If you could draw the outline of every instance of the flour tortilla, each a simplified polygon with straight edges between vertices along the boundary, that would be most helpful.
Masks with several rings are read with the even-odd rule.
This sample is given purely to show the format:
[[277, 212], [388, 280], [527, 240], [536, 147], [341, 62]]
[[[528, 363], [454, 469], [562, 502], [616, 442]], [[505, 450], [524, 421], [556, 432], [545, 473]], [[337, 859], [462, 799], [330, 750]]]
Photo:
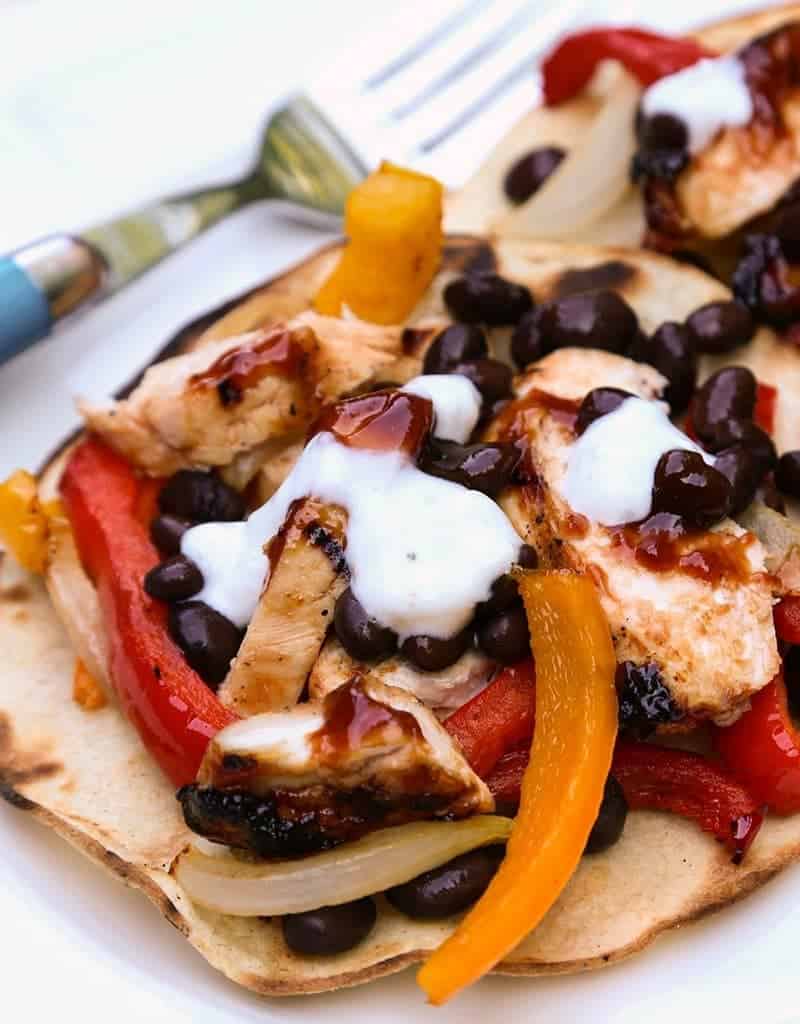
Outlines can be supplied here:
[[[192, 905], [169, 871], [188, 838], [173, 792], [116, 706], [85, 713], [70, 698], [75, 654], [39, 580], [25, 574], [6, 557], [0, 568], [0, 648], [4, 653], [3, 685], [0, 689], [0, 792], [10, 803], [50, 826], [94, 860], [143, 892], [213, 966], [235, 981], [261, 994], [282, 995], [318, 992], [362, 983], [419, 961], [450, 932], [455, 922], [419, 923], [401, 916], [381, 897], [377, 927], [362, 945], [338, 956], [315, 959], [296, 956], [283, 943], [279, 922], [222, 916]], [[502, 973], [531, 975], [578, 971], [615, 961], [643, 947], [665, 928], [689, 920], [748, 893], [800, 854], [800, 816], [769, 819], [741, 867], [732, 866], [724, 849], [694, 825], [667, 813], [633, 812], [620, 842], [606, 853], [585, 858], [557, 904], [542, 923], [498, 968]], [[648, 331], [667, 318], [681, 320], [699, 305], [728, 295], [722, 285], [700, 272], [658, 255], [621, 249], [480, 240], [466, 237], [449, 239], [444, 268], [415, 317], [441, 313], [441, 287], [453, 274], [468, 264], [494, 262], [499, 272], [529, 285], [538, 299], [599, 286], [615, 287], [631, 303]], [[167, 347], [172, 354], [303, 310], [339, 254], [334, 245], [228, 307], [224, 315], [191, 326]], [[752, 362], [761, 378], [779, 384], [778, 442], [797, 436], [797, 412], [786, 397], [800, 394], [796, 353], [783, 347], [765, 328], [747, 348], [734, 354], [735, 360]], [[44, 483], [51, 486], [64, 456], [46, 471]]]
[[[483, 234], [498, 230], [519, 233], [506, 218], [516, 209], [502, 191], [505, 174], [518, 158], [532, 149], [547, 146], [557, 146], [569, 151], [582, 139], [602, 105], [602, 100], [612, 69], [608, 67], [590, 90], [555, 108], [537, 107], [525, 114], [501, 141], [474, 175], [448, 202], [445, 223], [449, 231]], [[691, 33], [699, 41], [718, 53], [734, 51], [750, 40], [791, 21], [800, 20], [800, 3], [786, 3], [714, 24]], [[587, 226], [582, 235], [570, 240], [600, 244], [639, 246], [644, 235], [645, 221], [640, 191], [632, 185], [623, 199], [597, 221]]]

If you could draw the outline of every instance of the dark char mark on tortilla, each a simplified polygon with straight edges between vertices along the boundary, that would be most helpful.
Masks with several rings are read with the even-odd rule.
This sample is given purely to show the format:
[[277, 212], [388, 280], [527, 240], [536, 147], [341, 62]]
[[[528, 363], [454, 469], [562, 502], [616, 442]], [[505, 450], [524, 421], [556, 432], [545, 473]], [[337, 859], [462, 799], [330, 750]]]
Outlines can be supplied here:
[[636, 269], [621, 260], [611, 260], [591, 267], [565, 270], [556, 280], [552, 292], [553, 298], [564, 298], [578, 293], [620, 288], [632, 280], [636, 275]]

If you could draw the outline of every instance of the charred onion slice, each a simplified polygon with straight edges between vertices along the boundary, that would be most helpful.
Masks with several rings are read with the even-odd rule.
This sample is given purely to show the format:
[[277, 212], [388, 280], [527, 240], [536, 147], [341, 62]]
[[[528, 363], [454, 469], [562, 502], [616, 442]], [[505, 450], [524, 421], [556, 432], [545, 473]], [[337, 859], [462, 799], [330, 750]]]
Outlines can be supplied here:
[[210, 855], [192, 847], [180, 856], [173, 867], [173, 873], [192, 901], [211, 910], [237, 916], [266, 916], [305, 912], [324, 906], [341, 904], [386, 890], [478, 847], [506, 841], [513, 825], [509, 819], [492, 815], [481, 815], [456, 822], [419, 822], [380, 830], [361, 839], [322, 853], [292, 861], [253, 862], [240, 859], [229, 853]]

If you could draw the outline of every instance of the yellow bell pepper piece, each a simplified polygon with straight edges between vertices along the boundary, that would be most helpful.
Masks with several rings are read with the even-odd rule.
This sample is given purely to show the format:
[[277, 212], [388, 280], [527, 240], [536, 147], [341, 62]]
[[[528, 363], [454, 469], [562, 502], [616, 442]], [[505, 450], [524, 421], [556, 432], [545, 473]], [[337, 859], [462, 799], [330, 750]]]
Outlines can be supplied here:
[[24, 568], [35, 573], [43, 572], [47, 561], [50, 515], [58, 514], [60, 502], [41, 503], [38, 496], [36, 479], [26, 470], [17, 470], [7, 480], [0, 484], [0, 540]]
[[610, 631], [594, 587], [588, 578], [567, 572], [532, 572], [519, 575], [518, 581], [527, 614], [536, 668], [536, 712], [530, 762], [523, 780], [520, 807], [500, 870], [482, 897], [448, 940], [434, 952], [419, 972], [418, 981], [432, 1003], [438, 1006], [489, 971], [543, 919], [576, 869], [597, 816], [611, 762], [617, 726], [617, 701], [614, 683], [615, 659]]
[[339, 263], [317, 294], [314, 305], [319, 313], [340, 317], [345, 306], [361, 319], [380, 324], [402, 323], [423, 296], [439, 265], [442, 240], [442, 185], [433, 178], [384, 162], [379, 169], [351, 192], [346, 202], [345, 227], [348, 241]]

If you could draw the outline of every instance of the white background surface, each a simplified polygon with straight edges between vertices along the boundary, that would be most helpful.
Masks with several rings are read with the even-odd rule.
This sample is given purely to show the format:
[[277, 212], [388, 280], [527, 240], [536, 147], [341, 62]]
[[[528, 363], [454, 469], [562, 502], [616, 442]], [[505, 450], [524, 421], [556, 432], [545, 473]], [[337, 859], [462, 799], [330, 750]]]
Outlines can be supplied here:
[[[533, 980], [490, 979], [443, 1011], [429, 1010], [408, 973], [360, 990], [285, 1002], [259, 1000], [220, 978], [152, 908], [21, 814], [3, 805], [0, 809], [0, 987], [4, 1014], [36, 1022], [61, 1018], [95, 1022], [259, 1021], [384, 1022], [401, 1020], [558, 1022], [609, 1021], [630, 1024], [720, 1019], [725, 1024], [795, 1021], [800, 899], [800, 870], [791, 869], [745, 902], [660, 940], [652, 950], [628, 963], [583, 977]], [[367, 24], [390, 16], [431, 25], [447, 0], [381, 5], [372, 0], [228, 0], [224, 4], [193, 0], [141, 0], [128, 4], [75, 0], [0, 0], [0, 252], [49, 231], [80, 226], [156, 195], [224, 177], [244, 168], [261, 118], [281, 97], [318, 71]], [[17, 465], [33, 465], [73, 421], [72, 396], [79, 392], [104, 393], [129, 376], [170, 333], [195, 316], [305, 254], [322, 240], [318, 233], [283, 221], [267, 203], [236, 215], [120, 295], [0, 370], [0, 476]], [[677, 27], [751, 4], [679, 0], [657, 5], [645, 0], [637, 6], [651, 23]], [[617, 20], [630, 20], [637, 3], [611, 5]], [[608, 20], [601, 4], [595, 4], [594, 20]], [[384, 45], [394, 37], [389, 22]]]

